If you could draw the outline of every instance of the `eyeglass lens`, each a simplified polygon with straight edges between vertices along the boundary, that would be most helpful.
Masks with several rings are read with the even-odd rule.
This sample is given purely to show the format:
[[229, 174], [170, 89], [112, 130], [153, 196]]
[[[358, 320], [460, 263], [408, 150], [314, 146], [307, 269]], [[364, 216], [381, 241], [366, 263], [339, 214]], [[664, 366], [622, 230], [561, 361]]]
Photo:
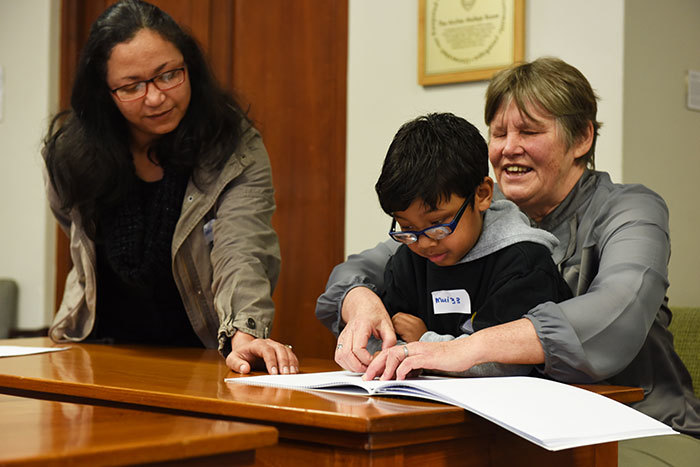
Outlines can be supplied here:
[[167, 71], [149, 80], [141, 81], [120, 87], [114, 91], [118, 98], [123, 101], [127, 101], [139, 99], [146, 95], [149, 82], [154, 84], [157, 89], [164, 91], [171, 89], [178, 86], [184, 82], [185, 76], [185, 71], [183, 67], [178, 69]]
[[[452, 230], [447, 226], [438, 226], [433, 228], [428, 229], [421, 233], [430, 238], [434, 240], [440, 240], [451, 234]], [[400, 232], [391, 232], [391, 236], [396, 240], [402, 243], [409, 244], [414, 243], [418, 240], [418, 236], [414, 233]]]

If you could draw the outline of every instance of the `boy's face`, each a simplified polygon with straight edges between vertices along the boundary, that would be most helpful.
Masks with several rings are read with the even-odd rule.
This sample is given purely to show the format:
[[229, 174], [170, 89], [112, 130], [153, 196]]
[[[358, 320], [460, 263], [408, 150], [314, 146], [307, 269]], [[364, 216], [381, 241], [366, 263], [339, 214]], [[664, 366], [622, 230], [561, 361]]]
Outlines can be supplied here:
[[[454, 232], [439, 241], [420, 234], [417, 241], [407, 245], [414, 253], [427, 259], [439, 266], [450, 266], [456, 264], [476, 243], [481, 233], [483, 221], [482, 214], [490, 205], [493, 193], [493, 181], [487, 176], [475, 192], [473, 205], [466, 208]], [[464, 202], [465, 198], [452, 194], [450, 198], [439, 203], [434, 211], [425, 205], [421, 199], [415, 199], [406, 210], [394, 212], [394, 217], [402, 231], [419, 231], [432, 226], [451, 222]]]

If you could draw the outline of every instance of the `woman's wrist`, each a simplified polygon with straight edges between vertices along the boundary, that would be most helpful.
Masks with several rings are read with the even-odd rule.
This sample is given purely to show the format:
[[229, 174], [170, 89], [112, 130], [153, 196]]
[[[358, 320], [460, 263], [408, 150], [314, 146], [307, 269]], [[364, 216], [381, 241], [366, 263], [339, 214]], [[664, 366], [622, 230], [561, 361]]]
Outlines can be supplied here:
[[354, 319], [359, 315], [366, 315], [375, 312], [379, 304], [383, 309], [383, 304], [379, 298], [370, 288], [361, 285], [355, 287], [348, 291], [343, 300], [341, 311], [341, 317], [344, 322], [347, 323]]
[[471, 366], [488, 362], [497, 362], [507, 364], [539, 364], [544, 362], [544, 352], [538, 336], [532, 323], [526, 317], [518, 320], [483, 329], [460, 341], [465, 341], [467, 359]]
[[487, 359], [487, 349], [484, 345], [483, 338], [476, 333], [464, 338], [444, 342], [449, 346], [455, 346], [456, 350], [455, 354], [462, 356], [459, 372], [468, 370], [474, 366], [489, 360]]
[[255, 337], [249, 334], [239, 330], [235, 330], [237, 331], [231, 336], [231, 347], [235, 350], [236, 348], [249, 343], [255, 339]]

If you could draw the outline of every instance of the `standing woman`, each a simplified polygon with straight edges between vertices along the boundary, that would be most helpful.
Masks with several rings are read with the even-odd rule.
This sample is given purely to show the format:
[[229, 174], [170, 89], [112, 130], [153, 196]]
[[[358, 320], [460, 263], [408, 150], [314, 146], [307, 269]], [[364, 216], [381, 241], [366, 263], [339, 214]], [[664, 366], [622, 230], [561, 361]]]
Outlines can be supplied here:
[[270, 296], [279, 274], [280, 260], [278, 241], [270, 222], [275, 207], [269, 160], [261, 138], [236, 102], [216, 84], [198, 44], [167, 14], [153, 5], [137, 0], [123, 0], [109, 7], [93, 24], [78, 65], [71, 98], [71, 108], [53, 118], [43, 150], [47, 173], [47, 190], [51, 207], [62, 228], [69, 234], [73, 268], [67, 278], [63, 301], [48, 333], [54, 341], [98, 340], [218, 348], [230, 369], [246, 374], [256, 362], [264, 362], [269, 373], [295, 373], [299, 364], [290, 347], [267, 339], [275, 310]]

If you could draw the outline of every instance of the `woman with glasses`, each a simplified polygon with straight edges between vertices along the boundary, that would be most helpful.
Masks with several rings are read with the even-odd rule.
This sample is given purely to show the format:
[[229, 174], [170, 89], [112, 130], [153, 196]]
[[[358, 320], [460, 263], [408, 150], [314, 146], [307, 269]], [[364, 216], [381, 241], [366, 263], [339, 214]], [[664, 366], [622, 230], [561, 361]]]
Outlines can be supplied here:
[[269, 373], [295, 373], [299, 363], [289, 347], [268, 339], [274, 312], [271, 294], [279, 273], [280, 257], [277, 237], [269, 222], [275, 207], [269, 160], [260, 136], [233, 98], [216, 84], [198, 44], [165, 13], [153, 5], [137, 0], [123, 0], [109, 7], [92, 26], [77, 68], [69, 109], [54, 117], [45, 141], [44, 153], [49, 201], [56, 218], [69, 236], [73, 268], [67, 279], [63, 300], [50, 328], [50, 337], [57, 341], [99, 340], [219, 348], [231, 370], [247, 373], [256, 362], [264, 362]]

